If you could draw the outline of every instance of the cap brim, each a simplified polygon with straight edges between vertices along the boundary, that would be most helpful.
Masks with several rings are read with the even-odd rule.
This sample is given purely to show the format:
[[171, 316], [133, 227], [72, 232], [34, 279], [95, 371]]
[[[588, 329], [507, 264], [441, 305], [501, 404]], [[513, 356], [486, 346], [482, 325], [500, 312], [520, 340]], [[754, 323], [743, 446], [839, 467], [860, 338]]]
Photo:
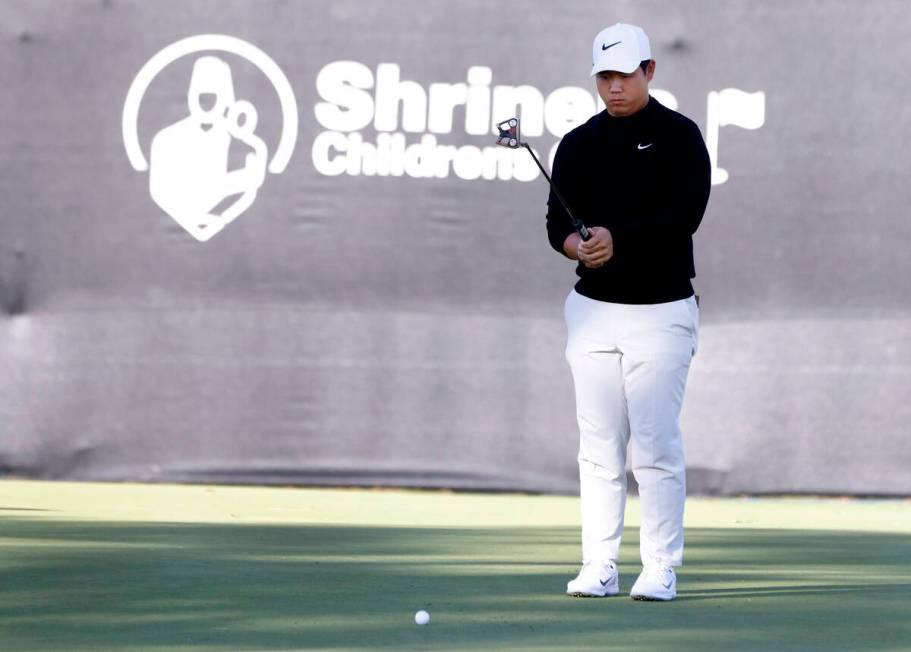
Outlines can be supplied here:
[[637, 62], [622, 61], [615, 59], [613, 60], [607, 60], [596, 62], [592, 69], [591, 76], [596, 76], [599, 72], [610, 71], [614, 71], [626, 74], [634, 72], [641, 62], [635, 61]]

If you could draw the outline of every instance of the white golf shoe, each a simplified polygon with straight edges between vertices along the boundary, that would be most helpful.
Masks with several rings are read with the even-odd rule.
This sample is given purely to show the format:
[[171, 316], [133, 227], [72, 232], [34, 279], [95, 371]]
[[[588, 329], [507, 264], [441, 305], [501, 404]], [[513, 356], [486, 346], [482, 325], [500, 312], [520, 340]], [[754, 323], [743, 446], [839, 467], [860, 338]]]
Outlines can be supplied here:
[[574, 597], [601, 597], [614, 596], [619, 593], [619, 573], [616, 565], [609, 561], [604, 563], [596, 562], [586, 562], [575, 579], [568, 582], [566, 593]]
[[645, 566], [632, 588], [629, 596], [634, 600], [653, 601], [668, 601], [676, 598], [676, 577], [673, 568], [655, 564]]

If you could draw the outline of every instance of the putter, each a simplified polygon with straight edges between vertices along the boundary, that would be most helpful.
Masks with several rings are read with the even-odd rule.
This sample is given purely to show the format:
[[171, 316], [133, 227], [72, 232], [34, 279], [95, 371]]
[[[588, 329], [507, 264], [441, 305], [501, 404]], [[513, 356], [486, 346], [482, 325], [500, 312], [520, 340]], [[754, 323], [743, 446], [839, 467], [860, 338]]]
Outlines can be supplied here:
[[574, 215], [570, 208], [527, 142], [522, 142], [520, 136], [520, 122], [517, 116], [497, 124], [499, 135], [495, 144], [513, 149], [524, 147], [529, 153], [548, 182], [555, 195], [566, 211], [570, 218], [575, 229], [585, 242], [591, 238], [591, 233], [584, 223]]

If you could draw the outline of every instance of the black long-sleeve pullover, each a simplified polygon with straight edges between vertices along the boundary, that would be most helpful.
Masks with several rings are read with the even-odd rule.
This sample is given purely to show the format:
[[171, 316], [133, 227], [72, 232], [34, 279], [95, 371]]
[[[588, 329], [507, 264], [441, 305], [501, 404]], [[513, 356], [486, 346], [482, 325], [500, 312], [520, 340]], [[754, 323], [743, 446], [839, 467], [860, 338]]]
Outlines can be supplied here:
[[[613, 257], [600, 268], [590, 269], [579, 263], [576, 291], [589, 298], [616, 303], [639, 304], [661, 303], [686, 298], [694, 294], [691, 280], [695, 275], [692, 237], [701, 222], [707, 203], [711, 186], [709, 157], [699, 129], [691, 120], [650, 98], [646, 106], [633, 115], [616, 119], [605, 110], [565, 135], [558, 148], [554, 161], [552, 179], [575, 215], [589, 226], [602, 226], [610, 230], [614, 244]], [[566, 212], [552, 190], [548, 200], [547, 235], [553, 248], [564, 255], [563, 241], [575, 230]]]

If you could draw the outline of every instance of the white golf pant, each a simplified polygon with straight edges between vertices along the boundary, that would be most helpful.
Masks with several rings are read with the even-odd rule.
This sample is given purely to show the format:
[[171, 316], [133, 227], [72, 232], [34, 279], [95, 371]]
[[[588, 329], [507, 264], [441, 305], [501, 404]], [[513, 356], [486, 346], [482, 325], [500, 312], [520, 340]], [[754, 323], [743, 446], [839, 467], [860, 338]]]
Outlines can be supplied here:
[[643, 564], [655, 562], [671, 567], [683, 564], [683, 515], [686, 489], [684, 455], [679, 420], [688, 370], [698, 342], [698, 308], [694, 298], [652, 305], [617, 304], [593, 300], [572, 291], [566, 300], [565, 313], [568, 332], [566, 355], [574, 379], [580, 443], [579, 456], [583, 561], [618, 560], [627, 490], [625, 454], [631, 441], [631, 467], [638, 484], [641, 508], [640, 553]]

